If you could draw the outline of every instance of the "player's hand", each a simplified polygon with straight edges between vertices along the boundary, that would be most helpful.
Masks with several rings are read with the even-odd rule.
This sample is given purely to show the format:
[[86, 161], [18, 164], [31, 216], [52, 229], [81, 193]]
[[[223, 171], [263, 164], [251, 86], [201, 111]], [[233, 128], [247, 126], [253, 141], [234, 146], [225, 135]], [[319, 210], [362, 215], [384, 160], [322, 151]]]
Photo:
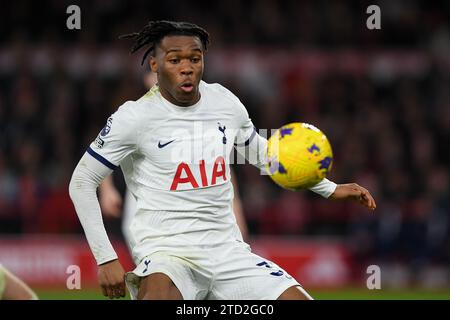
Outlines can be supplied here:
[[124, 297], [126, 292], [125, 291], [125, 273], [123, 268], [118, 260], [114, 260], [99, 266], [98, 275], [98, 281], [101, 287], [103, 295], [109, 297], [110, 299]]
[[119, 192], [113, 187], [105, 187], [100, 190], [99, 196], [99, 200], [102, 211], [103, 214], [108, 217], [113, 217], [117, 218], [120, 217], [122, 209], [122, 198]]
[[368, 190], [362, 187], [355, 183], [348, 184], [340, 184], [336, 186], [335, 192], [328, 198], [332, 200], [349, 199], [353, 200], [363, 205], [372, 210], [376, 209], [376, 204], [374, 199]]

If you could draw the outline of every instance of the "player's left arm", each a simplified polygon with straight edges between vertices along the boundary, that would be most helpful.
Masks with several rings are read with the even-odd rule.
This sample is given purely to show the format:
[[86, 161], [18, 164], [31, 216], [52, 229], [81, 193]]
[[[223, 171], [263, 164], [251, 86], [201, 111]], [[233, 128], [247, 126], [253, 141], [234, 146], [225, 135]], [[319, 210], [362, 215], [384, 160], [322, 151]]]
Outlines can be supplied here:
[[[234, 98], [238, 109], [240, 113], [240, 126], [235, 143], [235, 149], [249, 161], [250, 163], [263, 170], [268, 161], [267, 150], [267, 146], [268, 142], [266, 138], [258, 134], [251, 120], [247, 111], [241, 102], [235, 96]], [[331, 200], [337, 200], [348, 199], [353, 200], [373, 210], [377, 207], [374, 199], [368, 190], [355, 183], [343, 184], [337, 184], [325, 178], [314, 186], [309, 189], [322, 196]]]
[[[337, 184], [325, 178], [317, 184], [309, 189], [322, 196], [331, 200], [342, 200], [347, 199], [355, 201], [363, 205], [372, 210], [376, 209], [376, 204], [374, 198], [367, 189], [355, 183], [341, 184]], [[254, 127], [251, 130], [252, 125], [250, 120], [248, 120], [242, 130], [248, 138], [244, 143], [234, 145], [237, 151], [246, 157], [248, 161], [263, 171], [268, 160], [267, 151], [267, 139], [259, 135]]]

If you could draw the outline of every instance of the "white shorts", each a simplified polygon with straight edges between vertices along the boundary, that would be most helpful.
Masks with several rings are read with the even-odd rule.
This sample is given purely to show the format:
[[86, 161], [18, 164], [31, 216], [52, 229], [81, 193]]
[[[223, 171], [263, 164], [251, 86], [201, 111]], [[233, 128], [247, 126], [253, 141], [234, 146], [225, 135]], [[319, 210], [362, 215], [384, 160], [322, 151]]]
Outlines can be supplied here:
[[162, 273], [168, 276], [179, 290], [184, 300], [276, 300], [287, 288], [301, 285], [285, 271], [270, 261], [252, 253], [245, 243], [236, 242], [212, 247], [205, 246], [192, 248], [182, 251], [176, 248], [169, 251], [159, 251], [144, 258], [133, 271], [126, 274], [126, 283], [132, 299], [136, 299], [141, 279], [153, 273]]

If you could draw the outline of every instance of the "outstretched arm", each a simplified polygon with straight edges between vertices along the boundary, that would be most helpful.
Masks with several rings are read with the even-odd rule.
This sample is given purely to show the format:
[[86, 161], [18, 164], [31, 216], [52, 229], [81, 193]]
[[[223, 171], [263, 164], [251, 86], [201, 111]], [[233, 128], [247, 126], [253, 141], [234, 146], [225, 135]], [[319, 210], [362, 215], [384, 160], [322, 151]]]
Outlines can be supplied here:
[[[324, 179], [310, 189], [310, 190], [326, 198], [333, 200], [338, 200], [349, 199], [357, 202], [372, 210], [376, 209], [376, 204], [374, 199], [368, 190], [355, 183], [343, 184], [337, 184], [327, 179]], [[242, 155], [246, 155], [247, 160], [253, 159], [257, 159], [257, 161], [252, 163], [261, 169], [263, 169], [267, 161], [267, 140], [256, 133], [250, 142], [243, 147], [236, 146], [236, 148]], [[247, 154], [245, 151], [247, 149]]]
[[[241, 125], [234, 145], [237, 151], [247, 159], [250, 163], [263, 170], [268, 161], [267, 150], [267, 139], [259, 135], [253, 125], [245, 108], [235, 96], [234, 98], [237, 104], [242, 112]], [[354, 183], [338, 185], [328, 179], [324, 179], [310, 189], [310, 190], [332, 200], [343, 199], [350, 199], [356, 201], [372, 210], [376, 208], [375, 202], [368, 190]]]

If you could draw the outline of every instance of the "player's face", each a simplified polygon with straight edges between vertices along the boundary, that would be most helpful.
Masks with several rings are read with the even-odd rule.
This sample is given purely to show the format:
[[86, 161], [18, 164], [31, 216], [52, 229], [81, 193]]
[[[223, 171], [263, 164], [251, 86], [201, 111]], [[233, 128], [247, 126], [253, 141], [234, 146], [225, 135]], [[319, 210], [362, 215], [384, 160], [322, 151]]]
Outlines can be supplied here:
[[153, 72], [157, 73], [158, 82], [161, 93], [167, 100], [174, 104], [182, 106], [188, 106], [194, 104], [200, 99], [199, 88], [199, 83], [202, 77], [204, 68], [203, 53], [203, 47], [201, 42], [197, 37], [189, 36], [167, 36], [161, 40], [155, 51], [155, 57], [150, 58], [150, 65]]

